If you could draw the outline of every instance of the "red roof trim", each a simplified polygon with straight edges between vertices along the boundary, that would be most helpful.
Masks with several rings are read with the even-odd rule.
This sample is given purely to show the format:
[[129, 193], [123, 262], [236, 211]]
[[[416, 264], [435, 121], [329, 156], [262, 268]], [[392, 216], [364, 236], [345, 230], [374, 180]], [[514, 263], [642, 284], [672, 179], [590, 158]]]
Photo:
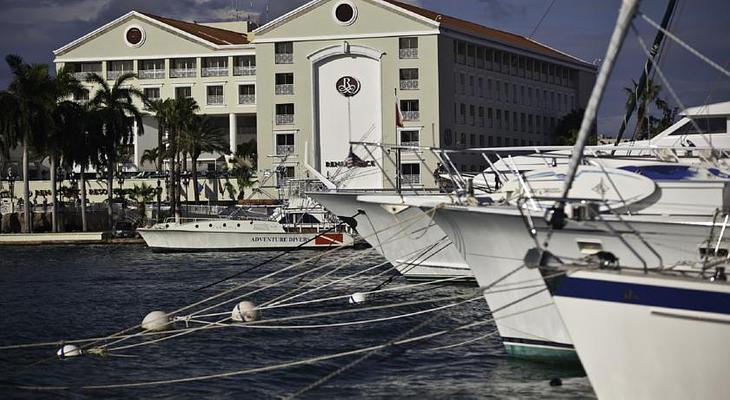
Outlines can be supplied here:
[[217, 45], [235, 45], [250, 44], [246, 35], [232, 31], [179, 20], [168, 18], [146, 13], [141, 14], [156, 20], [162, 23], [173, 27]]

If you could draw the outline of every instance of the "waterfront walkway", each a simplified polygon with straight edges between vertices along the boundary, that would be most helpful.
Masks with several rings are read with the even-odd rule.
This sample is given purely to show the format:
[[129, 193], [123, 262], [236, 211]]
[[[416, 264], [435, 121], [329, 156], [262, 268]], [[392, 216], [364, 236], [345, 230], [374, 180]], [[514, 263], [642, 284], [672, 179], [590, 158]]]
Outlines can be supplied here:
[[140, 239], [136, 238], [130, 239], [115, 239], [107, 232], [69, 232], [67, 233], [44, 233], [22, 234], [0, 234], [0, 246], [5, 245], [29, 245], [52, 244], [110, 244], [145, 243]]

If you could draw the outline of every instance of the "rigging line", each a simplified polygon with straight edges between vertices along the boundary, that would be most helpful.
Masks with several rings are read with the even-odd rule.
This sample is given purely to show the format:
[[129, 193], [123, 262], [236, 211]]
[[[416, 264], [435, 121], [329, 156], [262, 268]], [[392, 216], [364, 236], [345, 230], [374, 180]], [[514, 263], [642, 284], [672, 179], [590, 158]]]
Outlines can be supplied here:
[[556, 0], [552, 0], [543, 14], [539, 21], [528, 36], [527, 39], [532, 39], [534, 35], [541, 25], [549, 13], [554, 4]]
[[638, 14], [650, 25], [655, 28], [661, 31], [670, 38], [677, 43], [686, 50], [701, 60], [717, 70], [726, 76], [730, 78], [730, 72], [691, 46], [669, 31], [663, 28], [645, 14], [639, 12]]
[[449, 349], [469, 344], [489, 338], [500, 334], [496, 330], [489, 333], [464, 341], [454, 344], [422, 349], [414, 350], [419, 352], [434, 351]]
[[[377, 349], [386, 347], [386, 344], [381, 344], [339, 353], [324, 355], [296, 361], [283, 363], [261, 367], [221, 373], [166, 380], [97, 385], [75, 386], [49, 386], [27, 385], [4, 385], [14, 387], [20, 389], [42, 391], [67, 390], [84, 390], [124, 388], [145, 387], [170, 384], [201, 381], [272, 371], [296, 366], [313, 364], [321, 361], [325, 361], [364, 353]], [[457, 330], [466, 329], [476, 326], [483, 325], [492, 321], [476, 321], [447, 330], [443, 330], [430, 333], [397, 341], [393, 345], [403, 345], [429, 339], [447, 334]]]

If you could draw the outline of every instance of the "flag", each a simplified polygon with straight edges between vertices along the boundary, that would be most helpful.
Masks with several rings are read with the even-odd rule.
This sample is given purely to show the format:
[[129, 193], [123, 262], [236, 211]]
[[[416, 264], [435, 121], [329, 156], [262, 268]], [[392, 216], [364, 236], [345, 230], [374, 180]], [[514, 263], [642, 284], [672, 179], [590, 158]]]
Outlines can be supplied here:
[[345, 160], [345, 165], [347, 168], [360, 167], [367, 167], [368, 163], [355, 154], [351, 144], [350, 148], [349, 153], [346, 159]]
[[402, 113], [400, 109], [398, 99], [396, 98], [395, 108], [396, 120], [396, 127], [403, 128], [404, 126], [403, 120], [404, 118]]

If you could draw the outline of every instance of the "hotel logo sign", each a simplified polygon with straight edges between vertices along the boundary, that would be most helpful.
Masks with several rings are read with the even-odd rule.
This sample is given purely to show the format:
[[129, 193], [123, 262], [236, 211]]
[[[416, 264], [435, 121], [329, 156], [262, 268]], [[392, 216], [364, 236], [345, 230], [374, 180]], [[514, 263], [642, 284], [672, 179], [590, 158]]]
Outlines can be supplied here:
[[349, 76], [342, 76], [336, 83], [336, 87], [339, 93], [346, 97], [351, 97], [356, 95], [360, 91], [361, 87], [361, 83], [356, 78]]

